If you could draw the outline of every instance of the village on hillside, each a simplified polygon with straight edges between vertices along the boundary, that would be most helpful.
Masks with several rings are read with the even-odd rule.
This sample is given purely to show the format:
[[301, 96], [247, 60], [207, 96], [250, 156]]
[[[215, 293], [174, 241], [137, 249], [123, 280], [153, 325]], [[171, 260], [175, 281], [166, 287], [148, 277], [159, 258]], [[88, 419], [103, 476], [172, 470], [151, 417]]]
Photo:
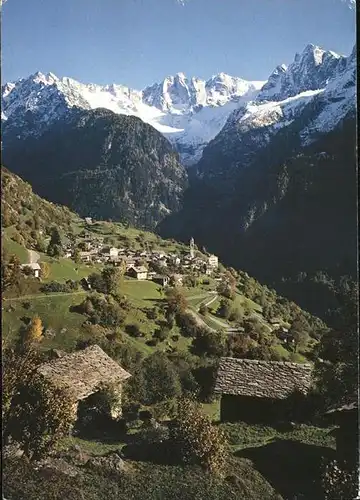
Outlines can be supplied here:
[[[150, 280], [162, 286], [175, 285], [181, 286], [185, 284], [185, 280], [187, 275], [195, 272], [211, 276], [218, 270], [219, 264], [218, 256], [212, 254], [205, 256], [196, 251], [196, 246], [193, 237], [190, 241], [188, 253], [184, 255], [179, 252], [174, 252], [158, 251], [150, 249], [140, 250], [135, 250], [123, 247], [119, 248], [107, 245], [104, 241], [104, 237], [96, 236], [97, 237], [89, 236], [82, 241], [82, 246], [83, 250], [79, 251], [75, 257], [76, 251], [74, 243], [68, 244], [64, 249], [64, 257], [72, 259], [78, 258], [82, 263], [110, 265], [117, 267], [123, 266], [126, 276], [140, 280]], [[87, 218], [85, 220], [86, 224], [91, 224], [93, 219]]]

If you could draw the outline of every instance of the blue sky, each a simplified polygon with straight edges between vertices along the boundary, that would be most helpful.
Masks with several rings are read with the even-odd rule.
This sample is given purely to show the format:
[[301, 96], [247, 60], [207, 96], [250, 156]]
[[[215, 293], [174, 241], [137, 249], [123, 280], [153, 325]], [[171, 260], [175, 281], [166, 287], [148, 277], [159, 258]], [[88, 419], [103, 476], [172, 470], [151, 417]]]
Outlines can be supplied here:
[[45, 73], [51, 71], [59, 76], [69, 76], [84, 82], [104, 83], [120, 83], [139, 89], [178, 72], [206, 79], [221, 71], [232, 75], [254, 80], [265, 80], [277, 64], [291, 62], [296, 52], [300, 52], [308, 42], [348, 55], [355, 42], [355, 12], [348, 7], [352, 0], [183, 0], [42, 0], [8, 0], [2, 7], [2, 82], [27, 76], [39, 70]]

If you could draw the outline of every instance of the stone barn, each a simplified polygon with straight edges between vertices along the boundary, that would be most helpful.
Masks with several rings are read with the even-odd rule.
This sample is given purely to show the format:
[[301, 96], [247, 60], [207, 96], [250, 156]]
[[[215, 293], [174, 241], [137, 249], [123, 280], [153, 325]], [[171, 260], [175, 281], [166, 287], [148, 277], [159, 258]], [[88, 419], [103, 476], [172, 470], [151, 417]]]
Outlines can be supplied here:
[[311, 386], [312, 365], [308, 364], [240, 359], [225, 357], [220, 360], [215, 387], [215, 393], [221, 396], [221, 421], [239, 421], [266, 423], [288, 420], [291, 413], [291, 405], [295, 404], [299, 414], [299, 405]]
[[109, 384], [115, 389], [116, 399], [109, 411], [112, 418], [117, 419], [122, 415], [121, 399], [123, 382], [132, 375], [127, 372], [117, 363], [113, 360], [97, 345], [93, 345], [84, 349], [68, 354], [64, 354], [60, 352], [59, 357], [41, 365], [38, 370], [44, 377], [48, 379], [56, 385], [67, 388], [69, 391], [74, 403], [74, 412], [77, 412], [79, 402], [84, 401], [92, 395], [100, 391], [105, 386]]

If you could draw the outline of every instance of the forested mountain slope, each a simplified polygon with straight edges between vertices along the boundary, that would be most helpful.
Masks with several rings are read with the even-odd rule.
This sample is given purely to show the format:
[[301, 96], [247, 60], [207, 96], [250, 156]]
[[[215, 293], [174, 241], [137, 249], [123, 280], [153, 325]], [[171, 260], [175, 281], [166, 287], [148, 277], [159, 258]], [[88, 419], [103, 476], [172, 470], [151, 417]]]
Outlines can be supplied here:
[[[98, 109], [87, 111], [73, 110], [64, 118], [57, 121], [39, 137], [18, 138], [15, 132], [6, 136], [3, 158], [5, 164], [12, 170], [31, 182], [36, 192], [57, 203], [65, 204], [81, 215], [128, 222], [139, 227], [152, 228], [168, 214], [179, 209], [183, 190], [187, 183], [186, 174], [170, 144], [159, 132], [135, 117], [118, 115], [108, 110]], [[29, 127], [36, 126], [30, 120]]]

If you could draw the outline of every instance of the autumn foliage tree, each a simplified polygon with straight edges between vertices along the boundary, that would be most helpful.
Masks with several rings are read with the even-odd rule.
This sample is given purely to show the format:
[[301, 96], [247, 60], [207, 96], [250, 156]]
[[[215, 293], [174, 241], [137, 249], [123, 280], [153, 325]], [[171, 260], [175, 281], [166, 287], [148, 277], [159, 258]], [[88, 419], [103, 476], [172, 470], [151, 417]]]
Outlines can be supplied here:
[[178, 404], [177, 414], [170, 426], [170, 438], [175, 452], [184, 463], [191, 464], [199, 464], [206, 470], [213, 473], [221, 474], [224, 470], [227, 458], [227, 443], [224, 435], [220, 429], [212, 425], [210, 418], [202, 413], [198, 403], [188, 399], [181, 399]]
[[187, 307], [187, 301], [182, 291], [178, 288], [173, 288], [166, 291], [166, 296], [167, 314], [175, 314], [175, 315], [184, 313]]
[[40, 317], [36, 315], [32, 319], [26, 330], [25, 335], [25, 341], [28, 342], [38, 342], [40, 341], [42, 337], [43, 327], [42, 322]]
[[44, 261], [40, 263], [41, 270], [41, 274], [42, 278], [46, 279], [50, 276], [51, 270], [49, 263], [48, 263]]

